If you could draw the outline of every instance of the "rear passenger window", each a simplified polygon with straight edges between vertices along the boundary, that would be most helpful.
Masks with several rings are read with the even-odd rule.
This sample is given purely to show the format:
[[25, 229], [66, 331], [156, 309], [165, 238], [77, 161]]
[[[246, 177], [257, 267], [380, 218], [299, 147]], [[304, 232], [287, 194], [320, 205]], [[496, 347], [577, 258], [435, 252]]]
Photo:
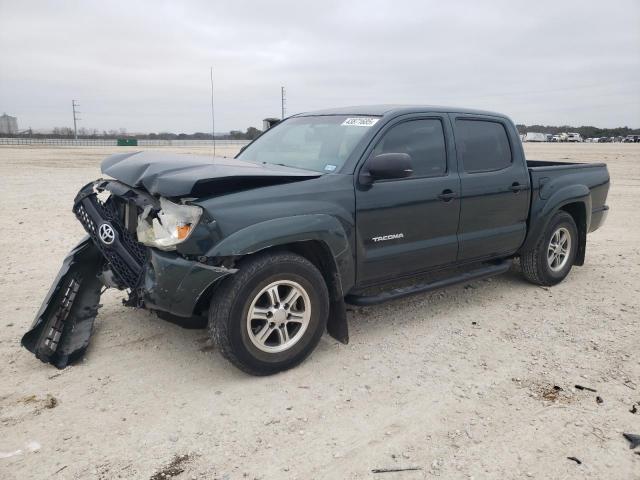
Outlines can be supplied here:
[[510, 166], [512, 159], [510, 146], [504, 126], [497, 122], [474, 120], [460, 120], [456, 121], [456, 137], [462, 160], [464, 171], [468, 173], [472, 173], [499, 170]]
[[446, 152], [443, 128], [440, 119], [422, 119], [403, 122], [393, 127], [385, 133], [383, 137], [374, 149], [373, 155], [385, 153], [405, 153], [410, 155], [414, 172], [412, 177], [428, 177], [445, 175], [446, 169]]

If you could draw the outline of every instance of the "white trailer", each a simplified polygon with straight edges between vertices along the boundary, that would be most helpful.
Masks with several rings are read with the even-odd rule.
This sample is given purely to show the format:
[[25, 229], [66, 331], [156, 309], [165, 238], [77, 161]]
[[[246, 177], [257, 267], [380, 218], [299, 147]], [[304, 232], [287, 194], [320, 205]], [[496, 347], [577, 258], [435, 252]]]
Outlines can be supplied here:
[[533, 132], [527, 132], [526, 136], [524, 141], [529, 142], [546, 142], [547, 138], [545, 134], [541, 133]]

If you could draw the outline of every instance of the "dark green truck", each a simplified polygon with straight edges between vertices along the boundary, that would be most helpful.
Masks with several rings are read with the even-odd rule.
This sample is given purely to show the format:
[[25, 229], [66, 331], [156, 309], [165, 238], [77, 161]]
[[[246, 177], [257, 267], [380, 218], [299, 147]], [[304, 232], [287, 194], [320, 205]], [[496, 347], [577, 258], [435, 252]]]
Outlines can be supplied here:
[[101, 167], [105, 177], [81, 188], [72, 208], [88, 235], [67, 257], [22, 344], [42, 360], [63, 368], [86, 350], [104, 287], [127, 291], [126, 306], [149, 309], [172, 321], [195, 322], [207, 327], [224, 356], [245, 372], [258, 375], [275, 373], [298, 364], [310, 354], [325, 331], [346, 344], [348, 333], [345, 303], [368, 305], [504, 272], [517, 257], [527, 280], [547, 286], [562, 281], [573, 265], [584, 264], [587, 235], [605, 222], [609, 176], [605, 164], [579, 164], [526, 160], [516, 128], [507, 117], [495, 113], [443, 107], [371, 106], [329, 110], [292, 116], [266, 132], [231, 159], [146, 152], [118, 154], [105, 159]]

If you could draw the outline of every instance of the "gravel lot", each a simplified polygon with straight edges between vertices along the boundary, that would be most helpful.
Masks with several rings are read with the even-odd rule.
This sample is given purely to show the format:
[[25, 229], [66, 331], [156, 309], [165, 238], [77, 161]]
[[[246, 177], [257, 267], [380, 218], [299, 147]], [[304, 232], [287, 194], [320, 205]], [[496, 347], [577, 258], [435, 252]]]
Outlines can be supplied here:
[[[380, 478], [385, 479], [458, 478], [621, 479], [640, 478], [640, 456], [631, 451], [621, 432], [640, 433], [640, 402], [634, 415], [630, 412], [640, 393], [640, 144], [526, 144], [528, 158], [608, 162], [612, 180], [608, 203], [612, 209], [604, 227], [589, 237], [586, 266], [574, 269], [565, 282], [550, 289], [526, 284], [515, 270], [506, 275], [382, 305], [350, 310], [351, 342], [347, 347], [325, 335], [313, 356], [297, 369], [267, 378], [252, 378], [231, 367], [207, 342], [206, 331], [182, 329], [145, 312], [123, 308], [119, 291], [105, 294], [91, 345], [83, 362], [61, 371], [39, 362], [19, 345], [64, 257], [84, 233], [70, 211], [74, 195], [82, 184], [99, 177], [99, 160], [123, 147], [61, 148], [0, 147], [0, 213], [2, 260], [0, 268], [0, 430], [0, 479], [49, 478], [198, 478], [243, 479]], [[377, 474], [372, 469], [417, 467], [414, 471]], [[575, 390], [575, 384], [591, 387], [598, 392]], [[184, 147], [177, 151], [194, 153], [200, 149]]]

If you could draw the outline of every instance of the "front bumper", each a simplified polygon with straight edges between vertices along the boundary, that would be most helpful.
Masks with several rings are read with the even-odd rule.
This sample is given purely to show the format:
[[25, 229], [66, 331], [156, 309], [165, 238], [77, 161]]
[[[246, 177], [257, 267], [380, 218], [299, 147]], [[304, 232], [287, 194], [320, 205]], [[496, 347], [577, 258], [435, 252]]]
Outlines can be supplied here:
[[64, 368], [69, 363], [83, 355], [88, 345], [99, 306], [102, 284], [98, 276], [103, 263], [102, 257], [89, 238], [85, 237], [66, 257], [30, 328], [22, 337], [21, 344], [43, 362], [53, 364], [59, 368]]
[[139, 290], [143, 308], [164, 311], [180, 317], [191, 317], [203, 296], [211, 286], [223, 278], [235, 272], [235, 270], [222, 267], [217, 267], [185, 259], [176, 254], [150, 249], [150, 259], [144, 270], [143, 280]]
[[[203, 294], [215, 283], [236, 270], [208, 265], [172, 252], [165, 252], [144, 246], [137, 241], [135, 230], [139, 213], [148, 205], [158, 208], [157, 199], [142, 191], [130, 187], [116, 181], [100, 180], [84, 186], [76, 197], [73, 210], [76, 216], [104, 257], [108, 266], [113, 273], [118, 288], [131, 290], [130, 305], [167, 312], [177, 316], [191, 317]], [[116, 233], [110, 244], [101, 239], [100, 229], [101, 225], [108, 225]], [[102, 190], [111, 193], [106, 201], [101, 201], [99, 194]]]

